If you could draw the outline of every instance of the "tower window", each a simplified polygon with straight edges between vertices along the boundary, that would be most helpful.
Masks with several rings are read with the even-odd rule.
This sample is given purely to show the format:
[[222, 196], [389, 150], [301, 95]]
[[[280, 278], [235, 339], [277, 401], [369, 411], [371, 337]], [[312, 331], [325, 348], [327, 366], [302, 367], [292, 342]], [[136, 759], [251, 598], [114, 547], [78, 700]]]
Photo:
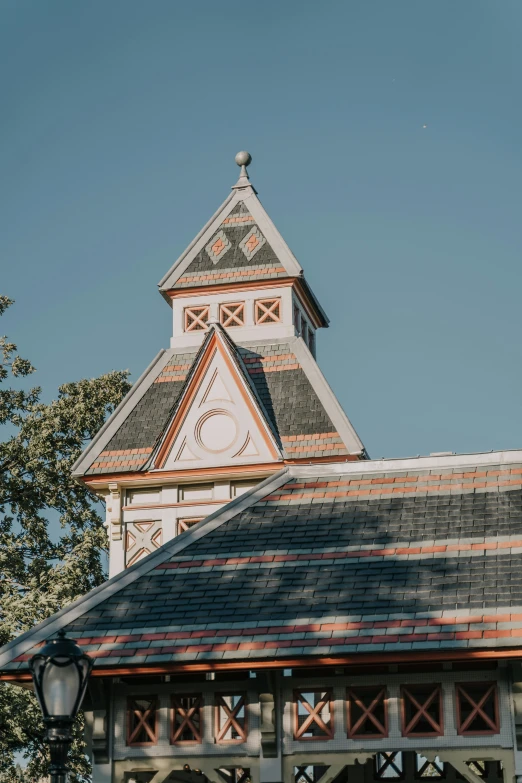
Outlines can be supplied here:
[[302, 331], [301, 333], [304, 341], [308, 346], [309, 340], [309, 331], [310, 331], [307, 324], [303, 321], [302, 327]]
[[294, 323], [296, 330], [296, 331], [299, 335], [301, 331], [301, 314], [299, 308], [296, 306], [294, 306]]
[[279, 323], [281, 320], [281, 298], [276, 298], [274, 299], [269, 299], [257, 300], [255, 303], [255, 323], [258, 325], [272, 323]]
[[238, 497], [249, 490], [254, 488], [259, 482], [260, 484], [261, 479], [255, 479], [251, 480], [241, 481], [236, 481], [231, 483], [231, 497], [233, 498]]
[[192, 485], [181, 485], [179, 488], [179, 500], [183, 502], [192, 501], [199, 501], [211, 499], [213, 498], [213, 484], [196, 484]]
[[187, 332], [191, 331], [206, 330], [209, 318], [209, 313], [210, 309], [209, 306], [199, 306], [197, 307], [188, 307], [184, 309], [185, 331]]
[[311, 330], [309, 330], [308, 341], [308, 346], [311, 353], [315, 356], [315, 333]]
[[228, 328], [236, 326], [243, 326], [245, 322], [245, 315], [244, 310], [245, 306], [243, 302], [240, 303], [220, 304], [220, 322], [223, 326]]

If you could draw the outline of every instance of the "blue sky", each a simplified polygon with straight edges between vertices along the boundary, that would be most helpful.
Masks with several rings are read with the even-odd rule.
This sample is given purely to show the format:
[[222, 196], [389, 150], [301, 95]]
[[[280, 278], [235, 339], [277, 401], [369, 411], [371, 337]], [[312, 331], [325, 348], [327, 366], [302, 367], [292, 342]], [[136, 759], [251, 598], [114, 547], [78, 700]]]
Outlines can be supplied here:
[[89, 4], [64, 0], [3, 0], [0, 11], [2, 121], [0, 127], [1, 291], [17, 300], [0, 325], [39, 369], [35, 378], [51, 399], [59, 383], [129, 367], [135, 379], [170, 337], [170, 310], [157, 291], [157, 282], [225, 197], [238, 175], [233, 156], [241, 148], [252, 152], [251, 177], [264, 204], [304, 268], [309, 281], [332, 321], [318, 338], [319, 363], [372, 456], [402, 456], [435, 451], [472, 451], [522, 447], [521, 284], [522, 103], [520, 97], [522, 4], [517, 0], [431, 0], [321, 0], [266, 0], [262, 3], [158, 0], [90, 0]]

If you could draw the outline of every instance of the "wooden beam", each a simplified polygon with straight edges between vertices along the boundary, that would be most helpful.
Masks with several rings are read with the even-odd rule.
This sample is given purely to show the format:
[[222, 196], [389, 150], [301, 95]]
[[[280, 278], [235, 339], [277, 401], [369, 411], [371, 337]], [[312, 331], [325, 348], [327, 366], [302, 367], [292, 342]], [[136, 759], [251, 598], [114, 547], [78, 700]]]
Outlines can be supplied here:
[[[522, 660], [522, 648], [510, 649], [501, 648], [482, 650], [444, 650], [409, 652], [372, 653], [348, 656], [330, 657], [308, 657], [273, 660], [255, 660], [228, 662], [169, 663], [159, 665], [121, 666], [95, 668], [91, 676], [95, 677], [138, 676], [192, 672], [261, 670], [268, 669], [274, 670], [288, 668], [311, 668], [324, 666], [343, 667], [366, 665], [410, 664], [419, 663], [429, 665], [436, 662], [477, 662], [497, 660]], [[26, 682], [31, 680], [30, 672], [5, 672], [0, 675], [0, 681], [15, 682]]]

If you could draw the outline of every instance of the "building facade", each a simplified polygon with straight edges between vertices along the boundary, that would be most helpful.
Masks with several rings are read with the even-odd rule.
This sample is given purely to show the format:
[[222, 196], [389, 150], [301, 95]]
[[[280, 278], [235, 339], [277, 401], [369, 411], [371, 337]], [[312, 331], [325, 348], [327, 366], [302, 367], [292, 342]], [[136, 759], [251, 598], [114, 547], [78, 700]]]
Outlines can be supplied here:
[[40, 642], [63, 628], [96, 660], [86, 705], [87, 741], [93, 764], [93, 783], [205, 783], [362, 783], [429, 778], [496, 783], [522, 778], [522, 683], [522, 579], [518, 565], [522, 548], [522, 450], [372, 461], [316, 363], [316, 330], [329, 324], [298, 263], [263, 208], [247, 175], [248, 153], [237, 154], [240, 176], [230, 195], [160, 283], [160, 291], [173, 310], [173, 334], [169, 349], [160, 352], [78, 461], [74, 475], [106, 501], [110, 556], [110, 580], [0, 650], [0, 677], [24, 685], [30, 681], [27, 662]]

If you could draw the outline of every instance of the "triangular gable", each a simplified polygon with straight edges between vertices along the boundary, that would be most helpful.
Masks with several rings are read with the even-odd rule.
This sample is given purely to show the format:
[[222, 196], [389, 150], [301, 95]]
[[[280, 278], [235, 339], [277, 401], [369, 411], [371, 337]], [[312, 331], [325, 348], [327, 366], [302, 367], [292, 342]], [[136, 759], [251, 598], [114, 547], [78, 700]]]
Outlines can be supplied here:
[[291, 276], [296, 277], [302, 276], [302, 268], [264, 209], [253, 188], [249, 185], [235, 190], [224, 203], [159, 283], [159, 288], [163, 293], [176, 287], [190, 284], [190, 277], [197, 278], [197, 271], [217, 271], [230, 266], [236, 269], [240, 267], [263, 267], [263, 277]]
[[282, 456], [280, 448], [258, 399], [248, 381], [231, 344], [218, 325], [214, 325], [205, 342], [196, 361], [179, 402], [150, 461], [155, 469], [173, 470], [185, 467], [194, 468], [241, 464], [263, 463], [280, 460]]

